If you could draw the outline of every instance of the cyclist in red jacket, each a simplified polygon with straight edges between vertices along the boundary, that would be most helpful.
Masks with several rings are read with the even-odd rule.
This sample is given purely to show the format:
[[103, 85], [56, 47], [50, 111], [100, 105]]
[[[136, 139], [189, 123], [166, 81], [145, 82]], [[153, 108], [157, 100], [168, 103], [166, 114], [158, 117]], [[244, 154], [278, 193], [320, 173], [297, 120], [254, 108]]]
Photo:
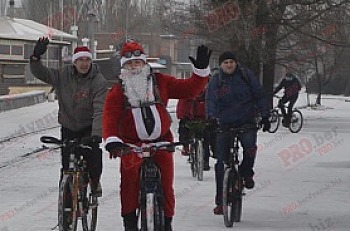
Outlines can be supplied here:
[[[178, 135], [179, 133], [179, 141], [188, 141], [190, 138], [190, 130], [189, 125], [191, 121], [198, 120], [205, 120], [205, 91], [202, 91], [199, 96], [192, 98], [180, 99], [177, 104], [176, 114], [179, 121]], [[204, 143], [203, 141], [204, 149], [204, 171], [209, 171], [210, 169], [209, 163], [210, 149], [215, 157], [216, 138], [215, 132], [211, 132], [211, 129], [207, 127], [204, 131]], [[188, 147], [185, 146], [181, 153], [185, 156], [189, 155]]]

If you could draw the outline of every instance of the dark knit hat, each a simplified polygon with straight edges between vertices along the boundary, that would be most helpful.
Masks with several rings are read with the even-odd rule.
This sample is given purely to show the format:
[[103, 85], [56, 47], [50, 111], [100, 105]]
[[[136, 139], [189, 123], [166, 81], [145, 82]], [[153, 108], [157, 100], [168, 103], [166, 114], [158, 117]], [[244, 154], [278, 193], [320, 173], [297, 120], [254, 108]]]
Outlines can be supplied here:
[[230, 51], [226, 51], [222, 53], [219, 57], [219, 64], [220, 66], [222, 62], [227, 59], [232, 59], [237, 62], [237, 60], [238, 60], [236, 55], [232, 52]]

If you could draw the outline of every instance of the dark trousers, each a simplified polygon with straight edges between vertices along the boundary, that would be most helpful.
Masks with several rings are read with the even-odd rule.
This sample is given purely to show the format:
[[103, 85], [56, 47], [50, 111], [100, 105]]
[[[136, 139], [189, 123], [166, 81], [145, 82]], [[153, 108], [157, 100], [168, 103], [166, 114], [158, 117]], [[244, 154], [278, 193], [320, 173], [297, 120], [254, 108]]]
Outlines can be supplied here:
[[[88, 168], [91, 181], [99, 182], [102, 172], [102, 150], [100, 149], [98, 144], [96, 144], [92, 146], [92, 150], [83, 149], [78, 151], [81, 151], [84, 158], [87, 162], [87, 166]], [[70, 139], [87, 137], [91, 136], [92, 127], [87, 128], [76, 132], [66, 128], [62, 127], [61, 128], [61, 140]], [[64, 170], [68, 170], [69, 166], [69, 160], [70, 150], [66, 148], [61, 148], [62, 165], [61, 172], [61, 178], [62, 176], [62, 171]]]
[[[282, 99], [279, 100], [278, 106], [281, 110], [283, 117], [283, 119], [284, 117], [289, 124], [290, 120], [290, 119], [292, 115], [292, 111], [295, 104], [298, 98], [298, 95], [291, 97], [289, 97], [283, 96]], [[288, 103], [288, 110], [286, 113], [285, 104]]]
[[[216, 194], [215, 199], [216, 205], [222, 205], [223, 182], [224, 174], [224, 163], [227, 163], [229, 161], [230, 147], [232, 137], [229, 132], [217, 133], [217, 161], [215, 165]], [[257, 141], [257, 130], [249, 130], [239, 135], [238, 139], [243, 149], [243, 159], [239, 167], [239, 170], [242, 177], [252, 177], [254, 174], [253, 168], [255, 160], [257, 147], [256, 143]]]

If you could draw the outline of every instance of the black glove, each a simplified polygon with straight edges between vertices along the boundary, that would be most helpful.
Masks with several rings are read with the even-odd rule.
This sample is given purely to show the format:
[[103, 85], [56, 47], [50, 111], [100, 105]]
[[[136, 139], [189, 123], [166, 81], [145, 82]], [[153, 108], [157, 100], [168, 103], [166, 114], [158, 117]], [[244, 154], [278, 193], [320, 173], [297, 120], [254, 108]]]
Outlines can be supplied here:
[[263, 128], [262, 127], [263, 132], [269, 131], [271, 127], [271, 123], [270, 122], [269, 117], [263, 117], [261, 121], [261, 124]]
[[105, 148], [110, 154], [110, 158], [116, 158], [121, 156], [121, 152], [124, 148], [125, 149], [129, 148], [129, 145], [126, 144], [121, 142], [109, 142], [105, 147]]
[[199, 46], [198, 45], [196, 58], [195, 60], [192, 56], [189, 56], [190, 61], [191, 61], [195, 68], [200, 69], [204, 69], [208, 67], [209, 66], [209, 62], [212, 51], [213, 50], [209, 50], [207, 46], [203, 45]]
[[49, 44], [49, 39], [46, 37], [41, 37], [43, 38], [39, 38], [34, 48], [33, 55], [35, 58], [40, 59], [40, 56], [45, 53], [47, 49], [47, 45]]
[[84, 137], [81, 139], [82, 143], [83, 143], [93, 148], [97, 148], [99, 147], [99, 143], [103, 142], [102, 141], [102, 137], [95, 135], [88, 137]]

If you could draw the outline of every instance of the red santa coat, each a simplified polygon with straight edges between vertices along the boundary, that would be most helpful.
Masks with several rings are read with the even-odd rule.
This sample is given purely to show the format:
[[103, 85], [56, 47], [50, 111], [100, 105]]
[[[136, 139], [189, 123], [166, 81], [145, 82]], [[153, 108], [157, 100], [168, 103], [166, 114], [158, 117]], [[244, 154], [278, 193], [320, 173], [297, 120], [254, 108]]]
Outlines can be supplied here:
[[195, 119], [205, 119], [205, 105], [204, 92], [202, 92], [199, 97], [193, 98], [179, 99], [178, 103], [177, 104], [176, 114], [178, 119], [190, 119], [188, 120]]
[[[207, 78], [203, 78], [196, 74], [192, 74], [191, 78], [185, 79], [178, 79], [171, 76], [159, 73], [155, 73], [155, 79], [158, 86], [160, 98], [162, 102], [152, 106], [151, 110], [155, 119], [155, 127], [153, 132], [149, 135], [145, 130], [145, 126], [141, 117], [140, 119], [140, 108], [126, 108], [125, 98], [121, 84], [116, 84], [107, 94], [104, 106], [103, 121], [103, 137], [106, 143], [117, 141], [121, 141], [127, 143], [140, 144], [146, 142], [152, 142], [152, 140], [174, 141], [170, 129], [171, 123], [171, 119], [166, 109], [169, 99], [192, 98], [198, 95], [204, 88], [207, 82]], [[139, 178], [138, 170], [142, 160], [136, 155], [126, 155], [121, 158], [121, 205], [122, 215], [132, 212], [138, 208]], [[162, 176], [162, 184], [165, 200], [164, 208], [165, 216], [171, 217], [174, 215], [175, 199], [173, 187], [173, 179], [174, 175], [172, 155], [164, 151], [160, 151], [153, 157], [160, 167]]]

